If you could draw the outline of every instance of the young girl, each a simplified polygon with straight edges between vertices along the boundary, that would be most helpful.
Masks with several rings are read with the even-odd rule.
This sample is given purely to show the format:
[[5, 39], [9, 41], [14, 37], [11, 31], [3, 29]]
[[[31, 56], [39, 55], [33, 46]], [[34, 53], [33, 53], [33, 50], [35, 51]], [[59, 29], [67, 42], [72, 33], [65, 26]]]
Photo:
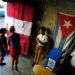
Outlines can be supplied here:
[[9, 51], [10, 51], [11, 61], [12, 69], [16, 69], [17, 71], [18, 67], [17, 68], [18, 65], [18, 61], [20, 53], [20, 38], [19, 34], [15, 33], [15, 29], [13, 25], [12, 27], [11, 25], [10, 30], [11, 35], [8, 39]]
[[38, 64], [42, 54], [43, 53], [45, 52], [45, 48], [47, 41], [48, 43], [48, 38], [46, 34], [45, 35], [46, 29], [45, 27], [41, 27], [40, 30], [39, 34], [37, 35], [36, 42], [37, 42], [36, 47], [34, 58], [34, 62], [33, 65], [36, 64]]

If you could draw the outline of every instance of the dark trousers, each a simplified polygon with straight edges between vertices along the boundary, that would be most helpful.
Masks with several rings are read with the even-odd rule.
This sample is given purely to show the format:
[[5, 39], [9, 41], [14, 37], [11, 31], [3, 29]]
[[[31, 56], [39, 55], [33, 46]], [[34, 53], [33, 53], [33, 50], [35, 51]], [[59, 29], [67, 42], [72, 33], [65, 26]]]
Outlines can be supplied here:
[[13, 66], [17, 67], [19, 59], [19, 55], [14, 55], [16, 56], [11, 56], [11, 60], [12, 66]]

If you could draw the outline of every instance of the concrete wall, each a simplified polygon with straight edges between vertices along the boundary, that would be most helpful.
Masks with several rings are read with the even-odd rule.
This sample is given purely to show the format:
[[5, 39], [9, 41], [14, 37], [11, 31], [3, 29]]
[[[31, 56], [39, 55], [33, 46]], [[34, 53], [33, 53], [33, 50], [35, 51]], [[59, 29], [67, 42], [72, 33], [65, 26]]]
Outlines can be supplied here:
[[[45, 26], [50, 28], [52, 31], [54, 28], [54, 27], [57, 23], [57, 14], [56, 14], [59, 10], [59, 12], [63, 12], [67, 14], [74, 15], [75, 15], [75, 9], [74, 5], [75, 7], [75, 2], [71, 1], [67, 1], [69, 0], [65, 1], [55, 2], [54, 1], [50, 2], [52, 1], [49, 2], [49, 1], [46, 3], [43, 17], [41, 24]], [[57, 1], [58, 0], [56, 0], [56, 1]]]

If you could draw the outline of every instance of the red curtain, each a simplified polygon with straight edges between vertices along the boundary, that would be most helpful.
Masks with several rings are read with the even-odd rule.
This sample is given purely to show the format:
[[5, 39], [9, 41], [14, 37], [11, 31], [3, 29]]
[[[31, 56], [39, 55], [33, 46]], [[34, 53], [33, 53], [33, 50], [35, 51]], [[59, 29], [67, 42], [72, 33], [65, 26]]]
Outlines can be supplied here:
[[[17, 32], [20, 33], [21, 36], [20, 36], [21, 39], [20, 39], [20, 43], [21, 43], [21, 54], [26, 55], [28, 54], [28, 48], [29, 48], [29, 37], [30, 37], [31, 29], [32, 28], [32, 19], [33, 19], [33, 7], [26, 4], [22, 4], [22, 3], [9, 3], [9, 2], [7, 3], [7, 16], [6, 17], [7, 17], [7, 23], [10, 26], [11, 24], [14, 25]], [[12, 21], [10, 22], [10, 20]], [[12, 23], [11, 23], [12, 22]]]

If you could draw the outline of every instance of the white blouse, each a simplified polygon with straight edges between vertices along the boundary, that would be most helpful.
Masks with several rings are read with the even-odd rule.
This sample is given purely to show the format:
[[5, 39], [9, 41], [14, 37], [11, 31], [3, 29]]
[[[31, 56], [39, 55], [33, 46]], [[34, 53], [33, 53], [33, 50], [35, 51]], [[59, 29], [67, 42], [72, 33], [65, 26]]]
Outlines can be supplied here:
[[[38, 39], [43, 43], [44, 43], [48, 42], [48, 38], [46, 34], [44, 35], [40, 34], [37, 36], [37, 40]], [[43, 46], [39, 41], [38, 44], [39, 46]]]

